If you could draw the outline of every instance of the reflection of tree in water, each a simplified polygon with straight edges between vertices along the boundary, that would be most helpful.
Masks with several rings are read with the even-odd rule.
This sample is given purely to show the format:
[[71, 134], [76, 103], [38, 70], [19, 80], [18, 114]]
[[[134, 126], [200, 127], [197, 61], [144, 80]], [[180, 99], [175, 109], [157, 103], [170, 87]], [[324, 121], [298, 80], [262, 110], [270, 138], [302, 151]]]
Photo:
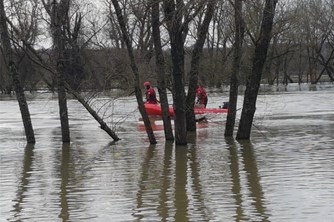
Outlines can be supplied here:
[[172, 163], [173, 143], [174, 142], [169, 142], [167, 141], [165, 145], [165, 149], [163, 165], [162, 178], [161, 183], [161, 187], [159, 197], [159, 203], [158, 212], [161, 218], [161, 221], [166, 221], [169, 216], [168, 203], [169, 202], [168, 191], [170, 190], [171, 184], [171, 179], [172, 169], [171, 171]]
[[[86, 155], [78, 152], [84, 152], [81, 150], [77, 150], [68, 143], [63, 143], [61, 149], [57, 149], [55, 155], [55, 162], [54, 164], [56, 173], [60, 183], [59, 186], [59, 190], [60, 212], [58, 216], [63, 221], [69, 221], [71, 213], [70, 207], [73, 210], [82, 210], [85, 206], [82, 204], [72, 204], [75, 203], [84, 203], [84, 201], [76, 200], [77, 195], [73, 195], [75, 192], [74, 188], [77, 188], [84, 178], [84, 174], [77, 175], [75, 172], [79, 172], [75, 168], [75, 162], [78, 161], [77, 158], [81, 158]], [[69, 196], [70, 192], [72, 194], [70, 198]], [[80, 197], [83, 198], [83, 196]]]
[[20, 205], [23, 203], [26, 196], [25, 194], [28, 190], [29, 186], [29, 179], [32, 174], [32, 168], [34, 157], [34, 145], [28, 143], [25, 149], [23, 163], [23, 170], [20, 183], [19, 184], [17, 191], [16, 198], [14, 201], [13, 209], [14, 213], [14, 218], [20, 221], [19, 217], [20, 218], [23, 207]]
[[[190, 152], [189, 159], [189, 164], [191, 171], [192, 187], [194, 190], [194, 194], [193, 198], [197, 201], [197, 207], [196, 211], [201, 212], [202, 218], [203, 216], [202, 220], [209, 221], [209, 218], [206, 205], [205, 204], [205, 199], [203, 193], [200, 177], [200, 170], [201, 168], [197, 153], [196, 139], [202, 139], [202, 137], [199, 138], [199, 137], [198, 133], [197, 136], [192, 139], [188, 137], [189, 141], [192, 142], [193, 145], [190, 146], [189, 151]], [[207, 139], [207, 130], [205, 130], [205, 139]]]
[[[203, 196], [199, 170], [200, 168], [197, 157], [195, 145], [185, 146], [179, 146], [175, 147], [175, 164], [173, 161], [173, 150], [174, 144], [171, 142], [166, 142], [164, 157], [161, 170], [159, 169], [160, 178], [152, 174], [153, 167], [158, 167], [158, 165], [154, 165], [154, 160], [157, 155], [154, 155], [154, 147], [150, 146], [147, 151], [147, 154], [142, 165], [140, 181], [139, 182], [139, 189], [137, 192], [137, 202], [136, 211], [134, 216], [139, 220], [145, 217], [145, 212], [141, 212], [142, 208], [144, 210], [153, 201], [151, 196], [146, 194], [152, 194], [156, 186], [148, 183], [157, 182], [157, 187], [159, 189], [158, 206], [152, 205], [156, 209], [161, 221], [190, 221], [191, 209], [197, 212], [201, 212], [202, 220], [208, 220], [208, 216], [206, 216], [206, 209]], [[200, 214], [196, 214], [197, 220]], [[191, 171], [189, 175], [189, 170]]]
[[[253, 146], [250, 141], [240, 141], [241, 151], [241, 156], [238, 155], [238, 146], [233, 139], [228, 139], [225, 141], [229, 144], [230, 158], [230, 168], [233, 184], [232, 191], [235, 198], [235, 202], [237, 207], [235, 217], [236, 221], [240, 221], [245, 220], [247, 216], [245, 212], [248, 211], [243, 208], [245, 205], [244, 201], [252, 199], [251, 204], [255, 207], [256, 217], [258, 217], [259, 221], [268, 221], [268, 216], [263, 202], [264, 198], [264, 194], [260, 182], [260, 177], [258, 173], [257, 165], [256, 160], [254, 153]], [[240, 169], [240, 156], [243, 163], [245, 172], [247, 179], [247, 185], [245, 188], [249, 189], [250, 192], [249, 197], [242, 197], [242, 189], [243, 189], [240, 178], [240, 173], [242, 169]], [[248, 219], [254, 219], [253, 217]]]
[[69, 221], [69, 212], [68, 195], [67, 197], [68, 192], [67, 187], [68, 187], [69, 179], [69, 172], [70, 167], [69, 167], [71, 156], [71, 152], [70, 144], [68, 144], [64, 143], [62, 147], [61, 163], [60, 168], [60, 176], [61, 180], [60, 191], [59, 196], [60, 194], [60, 198], [61, 204], [60, 202], [61, 207], [61, 211], [59, 217], [60, 219], [61, 217], [63, 221]]
[[242, 207], [241, 187], [240, 176], [239, 162], [238, 151], [235, 142], [233, 138], [226, 138], [226, 141], [229, 146], [228, 147], [230, 154], [230, 169], [232, 180], [233, 185], [232, 186], [232, 192], [234, 195], [236, 207], [235, 221], [241, 221], [244, 216], [244, 213]]
[[62, 145], [62, 149], [57, 149], [55, 155], [57, 161], [58, 161], [55, 165], [60, 168], [55, 169], [59, 176], [60, 185], [59, 194], [60, 204], [60, 208], [61, 206], [59, 217], [64, 221], [69, 221], [70, 219], [71, 212], [79, 211], [84, 212], [88, 206], [84, 203], [89, 203], [88, 196], [80, 194], [77, 189], [81, 187], [83, 182], [88, 179], [87, 175], [94, 165], [98, 161], [104, 157], [106, 153], [110, 152], [110, 148], [115, 142], [110, 142], [96, 153], [92, 158], [87, 158], [86, 159], [87, 155], [82, 147], [71, 146], [71, 144], [65, 143]]
[[268, 221], [268, 216], [266, 212], [266, 209], [263, 202], [264, 200], [264, 195], [260, 182], [260, 178], [257, 167], [256, 158], [254, 153], [254, 149], [252, 144], [250, 141], [246, 140], [247, 141], [243, 141], [240, 143], [242, 150], [242, 155], [245, 169], [247, 177], [247, 181], [249, 186], [251, 198], [253, 199], [252, 204], [255, 208], [258, 215], [262, 218], [261, 221]]
[[188, 216], [189, 212], [187, 211], [189, 203], [189, 200], [187, 194], [187, 187], [186, 189], [187, 181], [187, 147], [183, 146], [176, 146], [175, 149], [175, 182], [174, 180], [175, 186], [174, 200], [175, 212], [175, 221], [189, 221], [189, 217]]
[[144, 202], [143, 197], [146, 190], [147, 192], [147, 183], [149, 180], [149, 168], [152, 166], [150, 165], [151, 161], [149, 161], [153, 158], [154, 154], [155, 145], [150, 145], [147, 150], [146, 155], [144, 161], [142, 165], [142, 171], [140, 179], [138, 186], [139, 186], [139, 190], [138, 190], [136, 198], [137, 202], [136, 209], [137, 212], [134, 213], [134, 216], [138, 218], [138, 220], [142, 219], [143, 217], [142, 213], [141, 215], [141, 210], [144, 206], [145, 203]]

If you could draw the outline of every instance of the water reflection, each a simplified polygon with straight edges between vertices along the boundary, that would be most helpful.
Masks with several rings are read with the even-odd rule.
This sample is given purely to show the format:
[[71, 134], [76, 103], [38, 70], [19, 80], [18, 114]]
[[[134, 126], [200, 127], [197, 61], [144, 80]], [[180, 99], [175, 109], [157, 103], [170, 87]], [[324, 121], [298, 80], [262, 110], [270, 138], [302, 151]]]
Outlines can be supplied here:
[[229, 154], [230, 168], [232, 183], [232, 192], [234, 196], [236, 208], [235, 216], [234, 214], [235, 221], [240, 221], [245, 217], [244, 212], [242, 206], [241, 185], [240, 176], [239, 162], [238, 149], [237, 145], [234, 139], [232, 138], [226, 138], [226, 142], [228, 145]]
[[[209, 122], [198, 124], [197, 133], [189, 133], [189, 142], [187, 146], [177, 147], [171, 142], [164, 143], [163, 130], [159, 131], [160, 121], [156, 123], [159, 142], [156, 146], [149, 146], [144, 132], [136, 127], [141, 124], [135, 115], [124, 122], [120, 131], [123, 139], [114, 144], [108, 144], [110, 138], [96, 129], [96, 123], [73, 101], [69, 107], [76, 116], [71, 121], [71, 131], [72, 143], [62, 146], [59, 122], [57, 115], [57, 101], [47, 98], [31, 102], [33, 116], [38, 142], [35, 146], [25, 146], [22, 131], [22, 125], [16, 101], [9, 98], [0, 100], [0, 218], [9, 221], [32, 221], [36, 222], [55, 221], [230, 221], [332, 221], [333, 216], [334, 176], [333, 167], [334, 151], [332, 145], [334, 141], [333, 85], [326, 87], [318, 84], [315, 91], [309, 91], [309, 86], [301, 86], [303, 92], [296, 86], [288, 85], [288, 93], [278, 93], [272, 88], [264, 95], [260, 95], [255, 120], [261, 132], [253, 131], [252, 142], [239, 141], [223, 138], [224, 123], [220, 116], [210, 116]], [[117, 105], [123, 113], [129, 109], [129, 100], [125, 99], [124, 105]], [[222, 95], [218, 94], [209, 100], [220, 104]], [[40, 101], [47, 105], [41, 109]]]
[[30, 144], [27, 144], [24, 151], [23, 165], [22, 169], [22, 173], [20, 181], [18, 184], [18, 188], [16, 194], [16, 199], [12, 201], [14, 202], [13, 208], [14, 214], [14, 219], [19, 221], [21, 216], [22, 210], [25, 208], [21, 205], [25, 202], [26, 192], [28, 191], [29, 185], [29, 179], [32, 174], [32, 167], [34, 159], [34, 145]]
[[59, 217], [60, 218], [64, 221], [69, 221], [69, 209], [68, 192], [68, 188], [70, 171], [72, 168], [68, 165], [70, 165], [71, 153], [71, 147], [69, 143], [64, 143], [62, 147], [62, 153], [60, 163], [60, 180], [61, 180], [59, 196], [60, 196], [60, 201], [61, 211]]
[[250, 191], [249, 197], [251, 200], [251, 204], [255, 209], [255, 214], [250, 218], [254, 218], [256, 215], [259, 219], [259, 221], [268, 221], [268, 217], [264, 203], [263, 204], [264, 198], [264, 194], [260, 183], [260, 179], [261, 179], [259, 175], [258, 170], [253, 144], [249, 141], [241, 141], [240, 144], [242, 160], [243, 160], [244, 168], [247, 178], [247, 186], [249, 189], [249, 193]]
[[[259, 174], [258, 169], [256, 158], [253, 145], [251, 141], [241, 141], [237, 142], [232, 138], [226, 138], [226, 142], [228, 146], [229, 154], [230, 168], [232, 183], [232, 192], [234, 195], [234, 199], [236, 207], [234, 217], [236, 221], [250, 220], [263, 221], [269, 221], [269, 216], [266, 209], [264, 202], [264, 193], [260, 182], [261, 178]], [[243, 178], [247, 179], [244, 182]]]
[[174, 197], [175, 215], [174, 217], [175, 221], [189, 221], [187, 207], [189, 203], [189, 200], [187, 194], [187, 161], [188, 159], [187, 154], [187, 150], [185, 146], [176, 146], [175, 149], [175, 176], [174, 183], [175, 190]]
[[205, 204], [205, 196], [203, 193], [201, 178], [201, 169], [200, 160], [198, 157], [198, 149], [196, 141], [199, 139], [200, 140], [204, 140], [208, 138], [208, 132], [206, 129], [195, 133], [189, 134], [188, 136], [188, 140], [190, 143], [188, 153], [188, 157], [189, 167], [191, 175], [189, 184], [193, 184], [191, 186], [193, 190], [192, 197], [195, 200], [196, 204], [192, 203], [191, 206], [195, 212], [192, 213], [192, 215], [198, 215], [198, 214], [204, 219], [202, 220], [208, 221], [209, 219], [209, 215], [207, 206]]
[[155, 145], [150, 145], [147, 150], [141, 170], [141, 173], [138, 186], [139, 186], [139, 189], [136, 196], [137, 196], [136, 201], [137, 199], [136, 209], [136, 213], [133, 215], [138, 218], [138, 220], [142, 219], [144, 217], [141, 213], [145, 206], [144, 199], [145, 193], [148, 189], [149, 185], [149, 171], [152, 166], [151, 165], [151, 161], [150, 161], [153, 157], [154, 155]]
[[159, 151], [155, 145], [151, 145], [147, 148], [140, 171], [141, 172], [136, 195], [136, 208], [133, 216], [139, 221], [147, 217], [154, 218], [158, 221], [191, 221], [201, 219], [205, 221], [209, 220], [208, 210], [205, 204], [205, 196], [202, 189], [200, 163], [197, 155], [196, 138], [190, 135], [190, 142], [188, 146], [176, 146], [171, 142], [166, 142], [164, 146], [164, 154], [160, 164], [157, 162], [159, 158]]
[[163, 165], [163, 169], [161, 179], [161, 186], [159, 196], [159, 202], [158, 213], [161, 219], [161, 221], [168, 221], [169, 215], [169, 211], [168, 202], [170, 202], [170, 198], [169, 198], [168, 194], [171, 189], [171, 180], [172, 182], [171, 176], [173, 172], [172, 171], [172, 160], [173, 146], [174, 148], [173, 142], [167, 141], [166, 141], [165, 145], [164, 154]]

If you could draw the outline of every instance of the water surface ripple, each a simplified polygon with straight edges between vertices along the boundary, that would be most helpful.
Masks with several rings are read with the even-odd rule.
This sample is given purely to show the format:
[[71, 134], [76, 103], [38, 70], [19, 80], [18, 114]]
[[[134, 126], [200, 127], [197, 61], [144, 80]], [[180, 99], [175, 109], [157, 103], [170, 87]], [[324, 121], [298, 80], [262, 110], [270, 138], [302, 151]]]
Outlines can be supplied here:
[[[153, 146], [148, 143], [133, 96], [116, 99], [109, 108], [113, 112], [108, 117], [122, 141], [114, 143], [100, 128], [94, 120], [76, 100], [68, 100], [72, 143], [62, 145], [58, 116], [57, 101], [54, 95], [43, 93], [29, 96], [29, 105], [37, 142], [34, 146], [26, 145], [18, 106], [14, 97], [0, 96], [0, 221], [136, 221], [286, 221], [334, 221], [334, 87], [319, 86], [311, 91], [298, 88], [289, 88], [285, 91], [267, 89], [266, 93], [259, 95], [251, 141], [239, 141], [223, 138], [226, 116], [216, 115], [208, 116], [209, 122], [200, 124], [196, 133], [189, 133], [189, 144], [185, 146], [177, 146], [164, 140], [164, 135], [161, 129], [161, 121], [157, 121], [155, 127], [158, 144]], [[228, 94], [209, 90], [210, 101], [208, 106], [213, 107], [221, 105], [221, 98], [226, 98]], [[100, 97], [100, 102], [107, 101], [107, 97]], [[238, 107], [242, 105], [242, 96], [240, 96]]]

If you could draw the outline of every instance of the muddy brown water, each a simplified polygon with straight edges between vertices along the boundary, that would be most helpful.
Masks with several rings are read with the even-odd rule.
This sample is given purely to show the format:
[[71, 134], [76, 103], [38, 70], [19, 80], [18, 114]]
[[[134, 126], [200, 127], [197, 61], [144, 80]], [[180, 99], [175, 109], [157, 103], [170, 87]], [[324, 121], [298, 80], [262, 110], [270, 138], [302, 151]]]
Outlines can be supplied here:
[[[331, 83], [316, 86], [302, 85], [293, 85], [283, 89], [263, 87], [259, 96], [251, 141], [240, 142], [223, 137], [226, 115], [209, 115], [207, 123], [200, 124], [196, 133], [190, 133], [188, 146], [176, 146], [172, 143], [165, 143], [160, 120], [155, 122], [155, 127], [158, 144], [154, 146], [149, 145], [142, 123], [138, 121], [139, 115], [134, 97], [121, 97], [105, 106], [112, 114], [104, 114], [122, 140], [113, 144], [106, 133], [99, 129], [98, 125], [79, 103], [71, 99], [68, 104], [70, 117], [71, 144], [62, 145], [61, 138], [56, 96], [49, 93], [41, 92], [28, 96], [31, 115], [37, 142], [34, 146], [26, 146], [19, 110], [15, 97], [0, 95], [0, 221], [167, 221], [334, 221], [334, 87]], [[209, 107], [219, 107], [227, 96], [227, 92], [209, 90]], [[100, 97], [100, 102], [107, 101], [108, 97]], [[240, 96], [238, 107], [242, 105], [242, 96]]]

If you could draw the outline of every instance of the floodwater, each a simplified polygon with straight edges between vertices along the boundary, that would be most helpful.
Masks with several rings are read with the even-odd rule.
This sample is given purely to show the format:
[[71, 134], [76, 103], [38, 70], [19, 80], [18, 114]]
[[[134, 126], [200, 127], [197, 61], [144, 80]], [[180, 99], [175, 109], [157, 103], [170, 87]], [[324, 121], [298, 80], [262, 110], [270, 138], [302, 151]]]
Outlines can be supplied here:
[[[115, 143], [98, 125], [79, 103], [71, 99], [68, 102], [72, 143], [62, 145], [58, 115], [56, 95], [41, 92], [28, 96], [31, 115], [37, 142], [34, 146], [26, 146], [19, 110], [15, 97], [0, 96], [0, 221], [102, 221], [251, 221], [334, 221], [334, 84], [312, 86], [303, 85], [291, 85], [284, 89], [263, 87], [263, 92], [259, 95], [251, 141], [239, 141], [223, 138], [226, 114], [208, 116], [208, 123], [199, 123], [197, 132], [189, 134], [189, 142], [187, 146], [176, 146], [172, 143], [165, 143], [159, 120], [155, 126], [158, 145], [149, 145], [142, 123], [138, 120], [139, 116], [134, 97], [123, 97], [112, 101], [103, 107], [112, 113], [100, 112], [109, 121], [121, 140]], [[209, 107], [219, 107], [228, 94], [228, 92], [209, 91]], [[101, 97], [95, 104], [107, 101], [107, 97]], [[242, 95], [238, 107], [242, 105]]]

